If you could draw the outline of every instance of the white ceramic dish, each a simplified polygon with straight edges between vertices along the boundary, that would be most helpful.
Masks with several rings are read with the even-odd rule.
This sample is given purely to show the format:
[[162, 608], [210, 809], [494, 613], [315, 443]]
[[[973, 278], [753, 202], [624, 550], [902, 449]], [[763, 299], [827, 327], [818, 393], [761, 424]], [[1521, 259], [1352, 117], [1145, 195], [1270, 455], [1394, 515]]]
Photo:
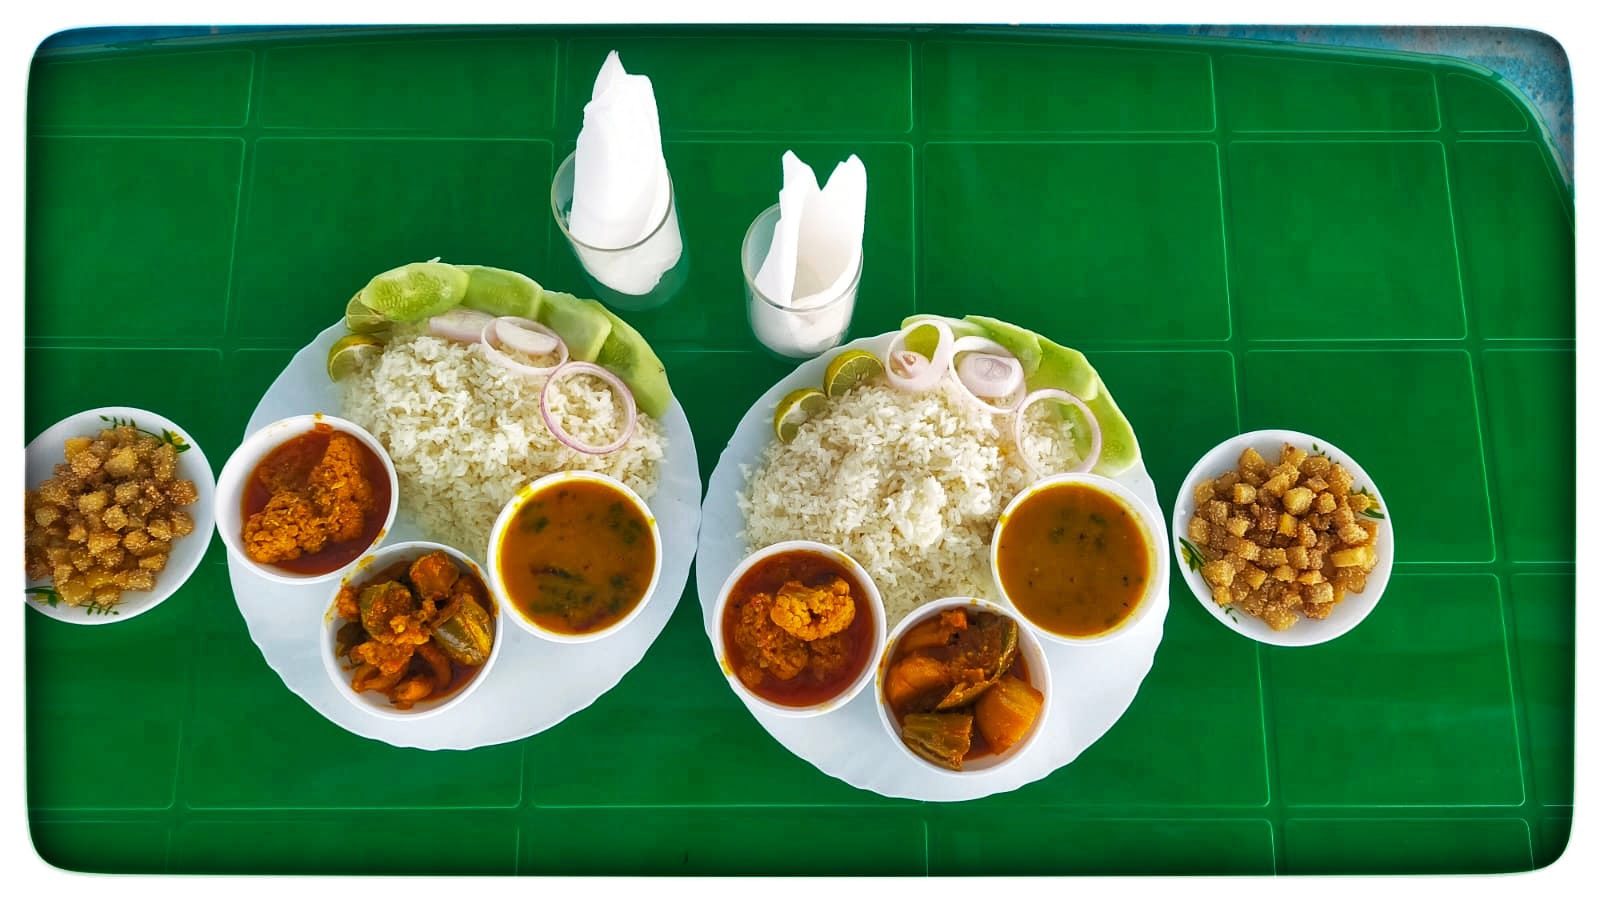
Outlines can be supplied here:
[[384, 511], [384, 523], [374, 540], [361, 554], [382, 543], [393, 523], [398, 509], [399, 489], [396, 473], [385, 449], [374, 437], [351, 421], [319, 412], [288, 416], [251, 431], [229, 458], [217, 482], [215, 510], [216, 527], [228, 550], [230, 565], [236, 563], [267, 580], [288, 584], [315, 584], [337, 580], [352, 569], [360, 558], [359, 553], [343, 566], [321, 574], [299, 574], [273, 565], [257, 563], [247, 556], [242, 541], [243, 522], [242, 503], [245, 486], [258, 463], [286, 441], [308, 433], [319, 425], [326, 425], [355, 438], [375, 453], [382, 462], [390, 487], [388, 508]]
[[[878, 663], [875, 694], [879, 720], [891, 740], [910, 764], [925, 769], [928, 777], [963, 779], [987, 772], [994, 772], [1020, 763], [1045, 731], [1051, 711], [1056, 702], [1049, 664], [1035, 629], [1011, 609], [980, 598], [957, 597], [937, 600], [922, 606], [898, 623]], [[889, 664], [900, 641], [909, 629], [946, 610], [957, 609], [986, 610], [1016, 621], [1019, 626], [1018, 650], [1026, 663], [1031, 684], [1045, 697], [1038, 716], [1024, 739], [1002, 753], [986, 755], [965, 763], [960, 771], [940, 767], [911, 751], [901, 738], [901, 729], [883, 696], [884, 682]]]
[[461, 570], [471, 572], [483, 579], [483, 569], [470, 557], [451, 547], [428, 541], [408, 541], [387, 545], [360, 560], [341, 580], [339, 587], [328, 594], [328, 604], [319, 641], [326, 672], [340, 694], [359, 709], [378, 717], [397, 721], [416, 722], [439, 714], [462, 703], [487, 680], [503, 646], [504, 616], [500, 615], [492, 593], [490, 597], [494, 609], [486, 610], [494, 616], [494, 632], [490, 655], [471, 681], [454, 693], [442, 699], [418, 703], [408, 710], [396, 710], [384, 695], [375, 691], [357, 692], [351, 688], [352, 665], [334, 654], [336, 631], [346, 623], [337, 614], [336, 600], [338, 592], [347, 583], [360, 588], [389, 567], [401, 561], [411, 562], [433, 551], [444, 551]]
[[[1323, 439], [1297, 431], [1270, 429], [1244, 433], [1221, 443], [1202, 457], [1190, 471], [1178, 493], [1171, 520], [1172, 547], [1180, 562], [1179, 568], [1197, 601], [1216, 619], [1229, 629], [1257, 641], [1278, 646], [1310, 646], [1331, 640], [1352, 630], [1372, 612], [1384, 592], [1392, 570], [1395, 548], [1393, 520], [1376, 484], [1352, 457]], [[1303, 619], [1284, 631], [1274, 631], [1261, 619], [1216, 604], [1187, 543], [1188, 524], [1195, 511], [1194, 488], [1197, 483], [1236, 469], [1240, 454], [1252, 447], [1272, 464], [1286, 442], [1312, 453], [1321, 452], [1345, 467], [1354, 478], [1353, 489], [1365, 489], [1376, 499], [1376, 517], [1380, 525], [1376, 543], [1377, 562], [1361, 593], [1347, 593], [1324, 620]]]
[[[908, 764], [878, 722], [875, 698], [867, 691], [829, 716], [808, 720], [775, 715], [762, 707], [745, 703], [758, 722], [790, 751], [847, 784], [886, 796], [935, 801], [966, 800], [1008, 791], [1040, 779], [1066, 765], [1106, 733], [1131, 704], [1152, 663], [1168, 606], [1168, 585], [1162, 584], [1148, 615], [1117, 642], [1087, 646], [1044, 645], [1044, 652], [1054, 684], [1072, 686], [1072, 703], [1062, 705], [1041, 729], [1036, 750], [1014, 764], [951, 779]], [[746, 484], [742, 467], [754, 467], [773, 438], [771, 418], [778, 401], [794, 389], [820, 386], [827, 363], [837, 354], [853, 348], [884, 354], [893, 333], [855, 340], [802, 364], [762, 395], [743, 416], [712, 474], [702, 512], [701, 540], [696, 558], [697, 588], [708, 637], [718, 626], [713, 615], [718, 590], [748, 551], [741, 537], [744, 520], [735, 496]], [[1117, 477], [1152, 509], [1159, 508], [1154, 486], [1141, 461]], [[1168, 543], [1163, 520], [1157, 520], [1159, 547]]]
[[[1065, 473], [1038, 480], [1022, 490], [1008, 503], [991, 538], [989, 559], [992, 578], [1003, 599], [1032, 630], [1045, 639], [1071, 646], [1086, 646], [1114, 641], [1136, 630], [1139, 623], [1151, 613], [1153, 596], [1165, 590], [1169, 580], [1168, 561], [1163, 542], [1157, 536], [1161, 528], [1161, 519], [1133, 490], [1118, 481], [1089, 473]], [[1080, 637], [1058, 634], [1031, 621], [1008, 596], [998, 568], [998, 547], [1007, 522], [1019, 504], [1037, 492], [1061, 484], [1082, 484], [1111, 495], [1130, 511], [1146, 542], [1150, 562], [1146, 589], [1130, 614], [1115, 626], [1099, 634]]]
[[[501, 604], [504, 619], [512, 622], [534, 636], [556, 643], [567, 644], [582, 644], [597, 641], [615, 634], [627, 627], [642, 614], [655, 595], [662, 569], [661, 535], [654, 515], [646, 502], [624, 484], [616, 479], [600, 473], [578, 470], [550, 474], [525, 486], [503, 507], [491, 531], [486, 554], [489, 565], [488, 579], [491, 589]], [[584, 634], [568, 634], [544, 628], [524, 615], [515, 607], [507, 590], [500, 577], [500, 547], [504, 536], [522, 506], [536, 495], [561, 484], [582, 481], [602, 484], [624, 495], [646, 518], [654, 552], [654, 566], [643, 597], [630, 612], [608, 627]]]
[[[668, 442], [656, 492], [649, 501], [662, 537], [663, 567], [655, 598], [631, 626], [600, 645], [604, 648], [554, 644], [515, 628], [504, 628], [504, 643], [493, 677], [462, 702], [420, 722], [397, 722], [366, 714], [342, 698], [326, 674], [319, 643], [306, 637], [318, 632], [329, 594], [326, 585], [294, 585], [266, 580], [229, 556], [229, 573], [234, 596], [251, 636], [269, 665], [291, 691], [331, 722], [353, 733], [394, 745], [427, 749], [467, 749], [522, 739], [552, 727], [597, 700], [639, 662], [669, 619], [685, 586], [695, 550], [701, 484], [693, 437], [681, 406], [675, 401], [661, 420]], [[263, 396], [245, 432], [249, 434], [269, 422], [308, 409], [340, 410], [340, 390], [327, 377], [325, 363], [329, 347], [346, 329], [336, 322], [297, 353]], [[388, 541], [427, 539], [418, 526], [402, 509], [389, 532]]]
[[717, 660], [731, 687], [748, 704], [762, 707], [773, 715], [794, 718], [807, 718], [821, 715], [847, 705], [873, 680], [885, 645], [887, 633], [885, 611], [880, 592], [871, 577], [859, 563], [847, 554], [829, 545], [810, 541], [784, 541], [759, 549], [744, 559], [726, 579], [719, 594], [712, 614], [714, 622], [721, 623], [734, 587], [749, 570], [759, 563], [776, 555], [797, 550], [812, 551], [834, 559], [851, 572], [854, 578], [866, 590], [866, 600], [875, 619], [874, 640], [868, 663], [857, 677], [843, 692], [823, 702], [805, 707], [786, 706], [771, 701], [748, 689], [729, 664], [723, 629], [719, 627], [713, 629], [710, 635]]
[[107, 609], [88, 606], [70, 606], [43, 592], [52, 582], [27, 580], [28, 605], [48, 617], [73, 624], [100, 625], [126, 621], [151, 610], [177, 591], [195, 571], [209, 546], [214, 527], [213, 510], [216, 483], [208, 459], [188, 431], [166, 418], [148, 410], [118, 406], [87, 410], [61, 420], [35, 438], [25, 449], [27, 488], [35, 488], [52, 475], [55, 465], [64, 461], [64, 442], [70, 437], [95, 436], [118, 421], [129, 422], [142, 429], [160, 435], [169, 434], [188, 448], [177, 454], [177, 476], [195, 483], [199, 499], [185, 508], [194, 520], [194, 532], [173, 542], [166, 567], [158, 574], [154, 591], [125, 591], [120, 602]]

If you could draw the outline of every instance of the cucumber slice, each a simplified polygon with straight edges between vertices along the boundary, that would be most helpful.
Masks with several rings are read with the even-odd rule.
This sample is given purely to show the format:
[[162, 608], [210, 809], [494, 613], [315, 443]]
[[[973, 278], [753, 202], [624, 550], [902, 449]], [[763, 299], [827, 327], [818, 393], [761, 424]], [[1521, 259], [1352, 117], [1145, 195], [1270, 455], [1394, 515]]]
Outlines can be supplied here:
[[659, 418], [671, 406], [672, 396], [664, 366], [643, 337], [633, 328], [597, 301], [583, 300], [608, 320], [611, 328], [594, 361], [619, 377], [633, 394], [639, 411], [653, 418]]
[[536, 320], [556, 331], [567, 345], [570, 358], [590, 362], [595, 361], [612, 329], [611, 321], [584, 301], [570, 294], [544, 290]]
[[537, 320], [544, 291], [539, 284], [521, 273], [492, 267], [471, 265], [458, 265], [457, 268], [467, 273], [470, 278], [460, 305], [496, 316], [513, 316]]
[[1102, 384], [1093, 399], [1089, 399], [1085, 402], [1094, 413], [1101, 429], [1102, 447], [1100, 459], [1092, 470], [1096, 474], [1111, 477], [1118, 475], [1130, 468], [1140, 459], [1140, 450], [1131, 425]]
[[1073, 394], [1088, 403], [1101, 391], [1101, 385], [1097, 372], [1080, 351], [1060, 345], [1040, 335], [1037, 339], [1042, 355], [1035, 372], [1026, 379], [1029, 391], [1044, 388], [1056, 388]]
[[392, 322], [414, 321], [442, 313], [458, 305], [467, 288], [468, 275], [452, 265], [438, 262], [417, 262], [397, 267], [373, 277], [358, 295], [360, 303]]

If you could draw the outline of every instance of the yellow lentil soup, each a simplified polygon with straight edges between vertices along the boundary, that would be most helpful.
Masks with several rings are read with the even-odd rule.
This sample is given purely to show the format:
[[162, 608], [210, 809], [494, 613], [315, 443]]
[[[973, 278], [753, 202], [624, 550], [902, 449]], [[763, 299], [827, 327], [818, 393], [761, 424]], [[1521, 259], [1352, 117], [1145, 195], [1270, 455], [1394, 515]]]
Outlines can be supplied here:
[[646, 513], [630, 497], [607, 483], [589, 480], [572, 480], [553, 483], [527, 498], [517, 510], [499, 541], [498, 574], [506, 596], [517, 611], [540, 628], [561, 634], [582, 635], [604, 630], [629, 615], [644, 599], [651, 582], [658, 552]]
[[1088, 484], [1065, 482], [1040, 489], [1020, 501], [1001, 524], [995, 563], [1003, 592], [1020, 613], [1043, 630], [1067, 637], [1093, 637], [1115, 629], [1136, 610], [1151, 580], [1151, 550], [1135, 513], [1117, 498]]

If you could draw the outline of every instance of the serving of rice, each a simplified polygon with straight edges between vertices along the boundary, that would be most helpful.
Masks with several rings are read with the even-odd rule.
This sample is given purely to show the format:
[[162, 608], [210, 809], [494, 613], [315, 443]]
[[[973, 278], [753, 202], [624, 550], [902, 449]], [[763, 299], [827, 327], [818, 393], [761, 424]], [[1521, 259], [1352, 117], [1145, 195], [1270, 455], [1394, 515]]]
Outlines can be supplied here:
[[[770, 443], [755, 468], [745, 467], [746, 485], [737, 499], [746, 524], [742, 536], [750, 550], [783, 540], [815, 540], [841, 548], [866, 568], [882, 593], [890, 628], [920, 604], [949, 596], [994, 597], [988, 562], [988, 542], [1005, 504], [1032, 479], [1018, 462], [1009, 416], [995, 416], [963, 403], [946, 381], [925, 393], [911, 394], [880, 383], [866, 383], [828, 401], [826, 408], [807, 419], [791, 443]], [[1055, 416], [1049, 428], [1030, 412], [1023, 440], [1046, 460], [1075, 453], [1069, 424]]]
[[[545, 379], [525, 376], [486, 359], [475, 347], [424, 334], [396, 334], [377, 358], [343, 380], [343, 416], [368, 430], [388, 451], [400, 481], [400, 512], [418, 524], [426, 537], [476, 555], [485, 554], [491, 529], [503, 506], [527, 483], [548, 474], [573, 469], [597, 471], [617, 478], [647, 501], [655, 492], [667, 441], [661, 424], [641, 413], [634, 433], [623, 448], [605, 455], [584, 454], [560, 444], [543, 421], [539, 403]], [[604, 444], [617, 434], [623, 412], [601, 380], [587, 375], [564, 379], [552, 389], [551, 412], [570, 434], [587, 443]]]

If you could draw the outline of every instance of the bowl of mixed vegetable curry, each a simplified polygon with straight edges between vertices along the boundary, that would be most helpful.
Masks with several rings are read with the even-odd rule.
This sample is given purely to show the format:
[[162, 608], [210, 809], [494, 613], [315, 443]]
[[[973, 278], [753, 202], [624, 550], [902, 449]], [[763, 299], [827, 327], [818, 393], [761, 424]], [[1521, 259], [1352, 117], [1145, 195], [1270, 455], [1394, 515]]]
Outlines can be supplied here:
[[409, 719], [435, 714], [461, 702], [483, 681], [501, 645], [501, 631], [497, 607], [475, 562], [457, 551], [432, 542], [416, 541], [394, 544], [375, 553], [341, 583], [326, 618], [323, 656], [329, 674], [342, 695], [360, 708], [379, 716]]

